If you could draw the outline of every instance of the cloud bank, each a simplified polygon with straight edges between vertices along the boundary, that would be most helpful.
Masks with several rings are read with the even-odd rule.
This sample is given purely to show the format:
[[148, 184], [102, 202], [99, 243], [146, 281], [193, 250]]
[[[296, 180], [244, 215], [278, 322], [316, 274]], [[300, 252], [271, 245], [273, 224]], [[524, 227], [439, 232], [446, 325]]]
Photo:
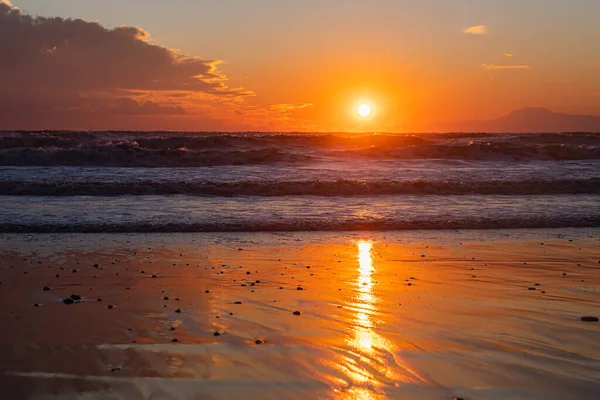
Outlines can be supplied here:
[[[80, 124], [109, 117], [166, 115], [179, 116], [198, 112], [194, 107], [203, 102], [229, 102], [239, 104], [239, 98], [253, 94], [241, 89], [232, 89], [226, 86], [227, 78], [217, 69], [221, 61], [200, 59], [151, 43], [149, 34], [140, 28], [127, 26], [108, 29], [98, 23], [77, 19], [34, 17], [26, 14], [5, 0], [0, 1], [0, 69], [2, 76], [0, 87], [0, 115], [3, 129], [35, 125], [39, 128], [53, 127], [63, 121], [76, 121]], [[37, 126], [30, 121], [38, 121]]]

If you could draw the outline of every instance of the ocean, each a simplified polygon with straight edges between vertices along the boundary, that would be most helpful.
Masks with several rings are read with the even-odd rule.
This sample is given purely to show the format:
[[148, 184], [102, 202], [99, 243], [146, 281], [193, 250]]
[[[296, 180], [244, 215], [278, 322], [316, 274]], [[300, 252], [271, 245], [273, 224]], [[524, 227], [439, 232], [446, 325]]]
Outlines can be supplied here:
[[421, 134], [417, 135], [310, 133], [286, 134], [261, 133], [64, 132], [2, 132], [0, 136], [0, 232], [210, 232], [404, 230], [600, 227], [600, 134], [582, 133], [548, 134]]

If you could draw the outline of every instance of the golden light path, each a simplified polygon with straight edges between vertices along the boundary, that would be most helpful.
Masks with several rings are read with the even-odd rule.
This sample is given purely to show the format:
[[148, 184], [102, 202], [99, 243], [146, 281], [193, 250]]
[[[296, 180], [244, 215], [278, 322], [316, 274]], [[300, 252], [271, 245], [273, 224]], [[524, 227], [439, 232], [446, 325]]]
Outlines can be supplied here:
[[338, 399], [372, 400], [386, 398], [385, 394], [386, 388], [391, 385], [397, 388], [401, 384], [413, 384], [424, 381], [416, 372], [403, 363], [396, 353], [400, 350], [393, 342], [376, 332], [378, 323], [383, 323], [378, 316], [379, 312], [378, 307], [380, 300], [376, 294], [375, 288], [376, 282], [372, 277], [376, 270], [372, 255], [374, 243], [370, 241], [362, 240], [357, 242], [358, 275], [355, 282], [357, 293], [352, 306], [354, 314], [352, 333], [348, 340], [348, 344], [352, 350], [343, 363], [343, 369], [350, 381], [350, 388]]

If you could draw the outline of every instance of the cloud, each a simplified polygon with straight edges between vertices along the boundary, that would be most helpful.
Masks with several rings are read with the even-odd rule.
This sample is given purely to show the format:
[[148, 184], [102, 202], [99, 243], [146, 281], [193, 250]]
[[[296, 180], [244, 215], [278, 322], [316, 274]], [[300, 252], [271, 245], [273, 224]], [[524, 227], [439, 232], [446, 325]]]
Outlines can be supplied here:
[[513, 57], [513, 54], [511, 53], [504, 53], [504, 56], [507, 57]]
[[526, 65], [502, 65], [486, 64], [482, 64], [482, 67], [489, 70], [532, 70], [533, 68], [532, 66]]
[[[33, 121], [67, 121], [71, 116], [103, 118], [110, 115], [129, 116], [167, 115], [180, 116], [188, 114], [186, 107], [215, 101], [240, 103], [240, 99], [254, 94], [242, 88], [227, 87], [228, 78], [218, 69], [223, 61], [201, 59], [149, 42], [150, 34], [138, 27], [126, 26], [109, 29], [96, 22], [74, 19], [34, 17], [24, 13], [6, 0], [0, 0], [0, 70], [3, 74], [0, 89], [0, 128], [29, 124]], [[178, 93], [180, 98], [172, 97], [172, 93]]]
[[463, 29], [462, 32], [466, 34], [477, 35], [484, 35], [488, 34], [488, 27], [485, 25], [475, 25], [477, 26], [473, 26]]
[[301, 109], [308, 108], [313, 106], [313, 104], [307, 103], [295, 103], [293, 104], [279, 104], [271, 105], [270, 109], [273, 111], [282, 112], [289, 112], [295, 110]]

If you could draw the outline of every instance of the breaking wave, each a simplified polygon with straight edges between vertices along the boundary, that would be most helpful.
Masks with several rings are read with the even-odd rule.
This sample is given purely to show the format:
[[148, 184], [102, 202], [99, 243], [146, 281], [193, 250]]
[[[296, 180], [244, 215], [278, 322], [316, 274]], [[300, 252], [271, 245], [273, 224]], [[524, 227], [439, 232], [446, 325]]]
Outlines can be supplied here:
[[446, 181], [416, 180], [404, 181], [382, 180], [374, 181], [341, 179], [329, 181], [311, 180], [285, 181], [237, 181], [233, 182], [213, 181], [187, 182], [163, 182], [149, 181], [127, 182], [65, 181], [0, 181], [0, 195], [21, 196], [110, 196], [133, 195], [183, 195], [232, 197], [237, 196], [349, 196], [372, 195], [546, 195], [573, 194], [600, 194], [600, 178], [584, 179], [500, 181]]
[[0, 233], [164, 233], [187, 232], [284, 232], [307, 231], [386, 231], [409, 230], [444, 230], [467, 229], [514, 229], [563, 228], [589, 228], [600, 227], [600, 216], [593, 216], [576, 218], [568, 217], [529, 217], [524, 216], [516, 218], [489, 218], [431, 219], [384, 220], [376, 219], [337, 220], [331, 219], [313, 220], [286, 220], [188, 223], [100, 223], [84, 224], [80, 223], [50, 224], [34, 224], [0, 223]]
[[100, 166], [123, 167], [196, 167], [226, 165], [242, 165], [309, 162], [318, 158], [429, 159], [453, 159], [491, 161], [504, 160], [575, 160], [600, 159], [600, 134], [533, 134], [525, 135], [473, 134], [373, 135], [352, 136], [347, 134], [200, 134], [121, 132], [19, 132], [15, 133], [0, 133], [0, 166]]

